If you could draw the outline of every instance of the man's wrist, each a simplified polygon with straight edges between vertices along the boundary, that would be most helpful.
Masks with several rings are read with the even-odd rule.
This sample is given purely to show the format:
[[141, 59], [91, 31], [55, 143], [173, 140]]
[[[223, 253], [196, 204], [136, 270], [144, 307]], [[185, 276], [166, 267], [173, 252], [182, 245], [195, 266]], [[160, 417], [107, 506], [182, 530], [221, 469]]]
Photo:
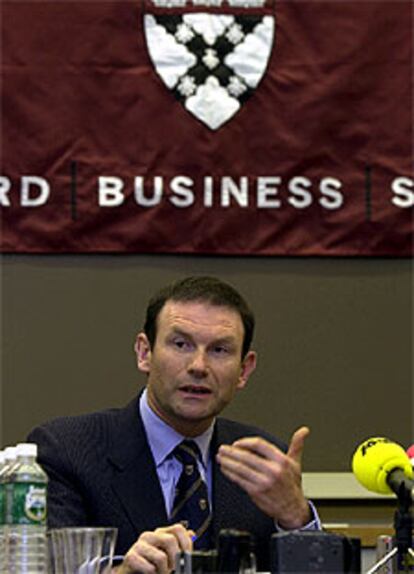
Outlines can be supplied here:
[[302, 525], [292, 526], [287, 527], [287, 526], [282, 524], [275, 520], [276, 531], [280, 532], [294, 530], [322, 530], [322, 525], [319, 516], [316, 509], [314, 505], [311, 501], [307, 500], [306, 502], [307, 506], [307, 514], [308, 518], [303, 521]]

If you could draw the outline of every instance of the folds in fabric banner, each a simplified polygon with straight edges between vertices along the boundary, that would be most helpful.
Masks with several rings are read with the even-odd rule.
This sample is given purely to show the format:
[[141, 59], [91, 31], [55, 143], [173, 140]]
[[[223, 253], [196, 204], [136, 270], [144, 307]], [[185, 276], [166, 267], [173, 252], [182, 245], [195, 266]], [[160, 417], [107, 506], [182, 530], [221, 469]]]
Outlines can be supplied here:
[[13, 253], [73, 252], [175, 253], [247, 255], [411, 256], [413, 252], [414, 193], [412, 105], [413, 29], [411, 0], [200, 0], [2, 1], [0, 206], [2, 211], [1, 251]]

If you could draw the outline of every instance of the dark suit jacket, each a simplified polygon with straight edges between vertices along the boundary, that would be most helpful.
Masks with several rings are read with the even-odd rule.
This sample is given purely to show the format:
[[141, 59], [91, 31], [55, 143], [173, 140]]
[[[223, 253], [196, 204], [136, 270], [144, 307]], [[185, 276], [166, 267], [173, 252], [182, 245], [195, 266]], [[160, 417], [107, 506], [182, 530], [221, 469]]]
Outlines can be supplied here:
[[[48, 499], [48, 520], [50, 528], [66, 526], [112, 526], [118, 528], [117, 554], [124, 554], [135, 541], [141, 532], [168, 524], [162, 491], [139, 412], [137, 397], [132, 402], [122, 409], [114, 409], [73, 417], [59, 418], [36, 428], [29, 434], [28, 441], [38, 443], [39, 454], [38, 460], [49, 476]], [[273, 520], [260, 511], [243, 491], [222, 474], [218, 465], [213, 462], [213, 537], [214, 539], [222, 528], [233, 528], [250, 531], [255, 537], [259, 570], [267, 569], [269, 538], [275, 530]], [[211, 447], [213, 461], [219, 445], [225, 443], [229, 444], [238, 438], [246, 436], [263, 436], [284, 450], [286, 446], [273, 437], [256, 428], [218, 417], [216, 422]]]

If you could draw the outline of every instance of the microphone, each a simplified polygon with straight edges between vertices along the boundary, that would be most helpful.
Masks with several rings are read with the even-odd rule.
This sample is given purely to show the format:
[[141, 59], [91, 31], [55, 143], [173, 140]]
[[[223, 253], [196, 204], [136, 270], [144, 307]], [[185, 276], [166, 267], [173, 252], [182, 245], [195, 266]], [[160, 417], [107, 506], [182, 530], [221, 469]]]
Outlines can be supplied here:
[[384, 437], [374, 437], [366, 440], [358, 446], [353, 456], [352, 463], [352, 469], [354, 474], [360, 483], [366, 488], [371, 491], [382, 494], [389, 494], [393, 492], [398, 495], [404, 491], [411, 491], [414, 489], [413, 474], [413, 470], [410, 459], [404, 450], [399, 444], [395, 443]]

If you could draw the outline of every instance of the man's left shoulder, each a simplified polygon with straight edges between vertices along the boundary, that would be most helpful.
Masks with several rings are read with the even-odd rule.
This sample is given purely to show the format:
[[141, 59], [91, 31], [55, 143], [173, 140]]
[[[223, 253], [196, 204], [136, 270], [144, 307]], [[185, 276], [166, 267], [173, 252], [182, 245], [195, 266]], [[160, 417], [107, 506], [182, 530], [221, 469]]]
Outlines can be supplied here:
[[218, 444], [230, 444], [236, 440], [245, 437], [253, 437], [258, 436], [270, 442], [285, 452], [287, 451], [287, 446], [284, 441], [270, 433], [258, 427], [221, 417], [218, 417], [216, 421], [216, 435]]

